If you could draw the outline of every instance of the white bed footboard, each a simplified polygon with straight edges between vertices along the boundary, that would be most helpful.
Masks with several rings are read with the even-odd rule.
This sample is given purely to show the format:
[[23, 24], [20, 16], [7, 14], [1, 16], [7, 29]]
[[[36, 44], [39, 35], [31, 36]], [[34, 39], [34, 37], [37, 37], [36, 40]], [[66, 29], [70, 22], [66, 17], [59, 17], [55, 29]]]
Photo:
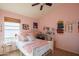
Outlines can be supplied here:
[[32, 52], [33, 54], [33, 56], [41, 56], [45, 53], [50, 49], [48, 44], [46, 45], [45, 45], [41, 47], [34, 48]]
[[[25, 45], [25, 44], [21, 42], [17, 42], [17, 44], [16, 45], [19, 50], [26, 56], [41, 56], [45, 53], [50, 49], [49, 43], [39, 47], [35, 47], [33, 48], [31, 53], [30, 54], [26, 48], [25, 50], [23, 46]], [[27, 46], [26, 45], [26, 47], [27, 47]]]

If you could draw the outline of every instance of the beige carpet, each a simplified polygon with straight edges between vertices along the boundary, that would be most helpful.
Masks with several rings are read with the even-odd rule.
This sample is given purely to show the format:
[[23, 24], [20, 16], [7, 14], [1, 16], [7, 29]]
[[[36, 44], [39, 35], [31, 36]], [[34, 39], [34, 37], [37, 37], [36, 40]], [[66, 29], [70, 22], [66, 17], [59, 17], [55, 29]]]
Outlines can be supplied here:
[[[51, 55], [54, 56], [79, 56], [78, 54], [71, 53], [60, 49], [55, 48], [57, 49], [54, 50], [54, 54]], [[8, 53], [2, 56], [23, 56], [23, 54], [18, 50], [16, 51], [15, 51]]]
[[15, 50], [17, 51], [14, 51], [7, 53], [3, 55], [0, 56], [22, 56], [23, 55], [19, 50]]
[[76, 54], [66, 51], [56, 48], [55, 48], [53, 56], [79, 56], [78, 54]]

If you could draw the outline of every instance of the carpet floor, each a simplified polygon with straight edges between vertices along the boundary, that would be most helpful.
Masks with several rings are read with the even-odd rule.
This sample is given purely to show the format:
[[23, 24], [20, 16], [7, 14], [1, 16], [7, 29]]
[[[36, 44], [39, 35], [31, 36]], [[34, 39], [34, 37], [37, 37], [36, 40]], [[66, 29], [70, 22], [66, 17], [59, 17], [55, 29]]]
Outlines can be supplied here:
[[[79, 56], [78, 54], [76, 54], [69, 52], [59, 49], [55, 48], [54, 53], [53, 52], [52, 56]], [[11, 52], [4, 55], [2, 56], [23, 56], [23, 54], [18, 50]]]
[[79, 54], [77, 54], [66, 51], [56, 48], [55, 48], [53, 56], [79, 56]]

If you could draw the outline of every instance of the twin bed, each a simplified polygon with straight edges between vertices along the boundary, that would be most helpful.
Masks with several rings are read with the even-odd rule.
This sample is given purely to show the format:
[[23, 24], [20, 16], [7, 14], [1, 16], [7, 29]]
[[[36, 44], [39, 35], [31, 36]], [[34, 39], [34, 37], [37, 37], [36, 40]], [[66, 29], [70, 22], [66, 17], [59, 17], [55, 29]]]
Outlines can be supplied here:
[[[48, 41], [45, 40], [35, 39], [31, 41], [23, 41], [17, 40], [16, 43], [17, 48], [24, 54], [22, 55], [29, 56], [41, 56], [45, 54], [45, 52], [46, 54], [48, 50], [49, 52], [50, 48]], [[30, 39], [29, 37], [28, 39]], [[32, 37], [31, 39], [33, 39]], [[21, 39], [21, 38], [20, 37], [20, 39]]]

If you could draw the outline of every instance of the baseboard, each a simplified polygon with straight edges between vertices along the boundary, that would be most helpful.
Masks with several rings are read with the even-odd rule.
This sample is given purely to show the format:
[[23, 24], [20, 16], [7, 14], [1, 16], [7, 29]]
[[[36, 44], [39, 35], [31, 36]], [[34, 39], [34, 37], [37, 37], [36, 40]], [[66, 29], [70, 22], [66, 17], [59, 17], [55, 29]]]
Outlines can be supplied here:
[[56, 49], [62, 50], [66, 52], [68, 52], [74, 54], [79, 55], [78, 53], [75, 53], [64, 49], [60, 48], [55, 47], [57, 48]]

